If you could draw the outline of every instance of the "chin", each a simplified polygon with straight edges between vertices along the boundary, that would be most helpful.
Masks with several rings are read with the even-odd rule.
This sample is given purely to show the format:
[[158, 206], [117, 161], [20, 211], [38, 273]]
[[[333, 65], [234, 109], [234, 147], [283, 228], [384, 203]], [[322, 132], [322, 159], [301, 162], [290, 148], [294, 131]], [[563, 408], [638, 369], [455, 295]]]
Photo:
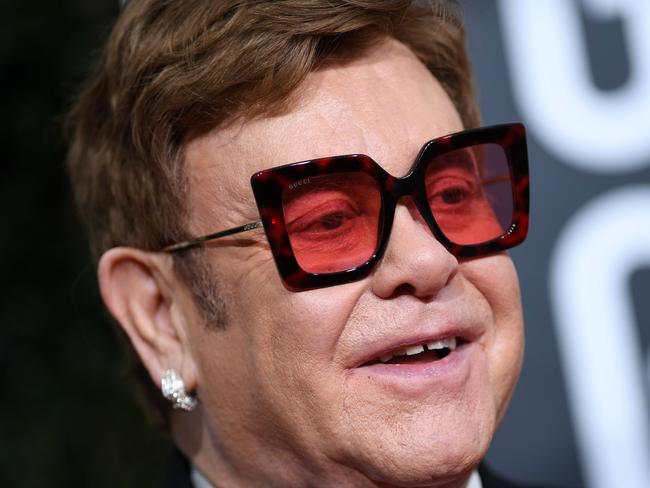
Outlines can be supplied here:
[[486, 453], [494, 433], [495, 421], [482, 421], [475, 417], [447, 421], [445, 429], [436, 428], [437, 422], [426, 424], [419, 421], [410, 426], [394, 424], [388, 436], [368, 442], [363, 451], [356, 455], [357, 469], [363, 472], [366, 477], [383, 485], [408, 487], [443, 486], [466, 479], [482, 460]]

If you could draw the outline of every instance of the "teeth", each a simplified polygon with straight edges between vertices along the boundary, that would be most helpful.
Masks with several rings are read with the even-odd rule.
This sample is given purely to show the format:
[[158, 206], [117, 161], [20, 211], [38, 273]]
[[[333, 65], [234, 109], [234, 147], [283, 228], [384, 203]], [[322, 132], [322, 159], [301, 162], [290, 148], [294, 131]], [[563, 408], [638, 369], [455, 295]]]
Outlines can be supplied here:
[[406, 350], [406, 355], [410, 356], [411, 355], [415, 355], [420, 353], [424, 351], [425, 349], [423, 345], [417, 345], [415, 346], [407, 347]]
[[457, 346], [457, 339], [454, 337], [453, 337], [425, 344], [417, 345], [416, 345], [400, 349], [387, 353], [379, 358], [380, 362], [386, 363], [396, 356], [409, 356], [418, 354], [427, 350], [439, 350], [446, 349], [453, 351]]
[[427, 350], [436, 350], [445, 349], [454, 350], [457, 346], [457, 341], [455, 337], [450, 338], [432, 342], [427, 344]]
[[445, 342], [447, 348], [452, 351], [456, 349], [457, 345], [457, 341], [456, 337], [452, 337], [442, 342]]

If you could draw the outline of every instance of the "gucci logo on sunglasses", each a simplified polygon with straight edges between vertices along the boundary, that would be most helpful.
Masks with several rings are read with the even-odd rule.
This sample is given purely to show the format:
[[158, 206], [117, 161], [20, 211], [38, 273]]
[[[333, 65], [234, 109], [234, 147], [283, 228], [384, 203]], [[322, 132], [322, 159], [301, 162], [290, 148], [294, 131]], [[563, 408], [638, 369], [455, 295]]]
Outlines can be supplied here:
[[529, 182], [525, 130], [522, 124], [514, 123], [459, 132], [430, 141], [424, 145], [409, 172], [400, 179], [390, 175], [370, 157], [362, 154], [345, 155], [298, 162], [257, 172], [251, 178], [252, 188], [261, 217], [260, 221], [167, 246], [162, 252], [175, 252], [198, 246], [207, 241], [258, 228], [263, 226], [279, 272], [286, 286], [295, 291], [336, 285], [353, 281], [367, 276], [382, 256], [387, 245], [398, 200], [404, 196], [410, 196], [434, 236], [450, 253], [459, 258], [477, 257], [505, 250], [522, 243], [527, 234], [529, 210]]

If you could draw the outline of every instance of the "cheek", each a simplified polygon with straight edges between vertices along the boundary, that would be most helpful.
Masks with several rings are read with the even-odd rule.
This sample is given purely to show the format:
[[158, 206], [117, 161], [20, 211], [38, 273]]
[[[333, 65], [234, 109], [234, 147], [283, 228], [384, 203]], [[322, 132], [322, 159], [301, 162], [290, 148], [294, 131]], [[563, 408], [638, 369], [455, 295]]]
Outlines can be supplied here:
[[284, 358], [289, 359], [294, 355], [309, 354], [318, 359], [331, 358], [338, 339], [347, 321], [356, 301], [356, 295], [343, 287], [335, 287], [294, 293], [285, 289], [278, 278], [257, 284], [260, 286], [243, 285], [235, 295], [238, 311], [234, 314], [233, 321], [244, 320], [243, 326], [251, 330], [252, 339], [258, 344], [266, 346], [273, 345], [273, 349], [291, 350], [295, 353]]
[[320, 443], [316, 433], [324, 431], [338, 417], [337, 406], [340, 399], [340, 375], [332, 361], [338, 341], [363, 287], [360, 283], [298, 293], [289, 292], [282, 285], [278, 277], [268, 276], [266, 271], [236, 273], [233, 269], [216, 268], [220, 294], [227, 303], [229, 322], [224, 331], [207, 331], [196, 337], [198, 360], [200, 393], [211, 418], [211, 424], [220, 437], [242, 444], [250, 437], [272, 439], [302, 452]]
[[483, 297], [490, 309], [492, 315], [491, 328], [486, 337], [486, 351], [489, 368], [489, 377], [493, 391], [496, 410], [499, 422], [503, 416], [514, 391], [522, 365], [524, 347], [523, 318], [519, 285], [515, 267], [507, 254], [496, 255], [467, 262], [462, 265], [463, 274]]
[[275, 435], [280, 436], [285, 443], [304, 455], [320, 448], [331, 436], [322, 434], [330, 431], [340, 422], [342, 411], [341, 398], [343, 375], [335, 360], [339, 338], [345, 329], [360, 293], [359, 283], [297, 293], [288, 292], [283, 287], [267, 290], [268, 294], [255, 298], [259, 306], [247, 308], [247, 327], [253, 326], [255, 337], [250, 337], [258, 353], [252, 357], [256, 388], [256, 399], [266, 419], [258, 425], [258, 430], [265, 431], [274, 426]]
[[252, 363], [261, 398], [276, 403], [277, 408], [287, 409], [287, 397], [291, 398], [289, 408], [319, 408], [313, 403], [318, 399], [321, 406], [327, 396], [338, 388], [331, 380], [338, 377], [333, 361], [340, 336], [347, 324], [363, 287], [360, 283], [295, 293], [286, 290], [277, 278], [253, 284], [250, 279], [241, 283], [233, 297], [237, 304], [236, 311], [233, 311], [232, 327], [244, 327], [251, 351], [247, 356]]

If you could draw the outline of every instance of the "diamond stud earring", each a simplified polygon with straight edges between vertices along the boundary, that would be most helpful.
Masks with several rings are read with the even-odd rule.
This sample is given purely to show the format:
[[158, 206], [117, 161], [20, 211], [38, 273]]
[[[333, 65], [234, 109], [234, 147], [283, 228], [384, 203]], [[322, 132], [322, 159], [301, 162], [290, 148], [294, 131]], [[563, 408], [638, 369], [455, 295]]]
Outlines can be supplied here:
[[161, 388], [163, 396], [170, 401], [171, 401], [175, 409], [182, 409], [186, 411], [193, 411], [198, 402], [196, 398], [187, 394], [183, 380], [175, 369], [168, 369], [163, 372], [161, 380]]

